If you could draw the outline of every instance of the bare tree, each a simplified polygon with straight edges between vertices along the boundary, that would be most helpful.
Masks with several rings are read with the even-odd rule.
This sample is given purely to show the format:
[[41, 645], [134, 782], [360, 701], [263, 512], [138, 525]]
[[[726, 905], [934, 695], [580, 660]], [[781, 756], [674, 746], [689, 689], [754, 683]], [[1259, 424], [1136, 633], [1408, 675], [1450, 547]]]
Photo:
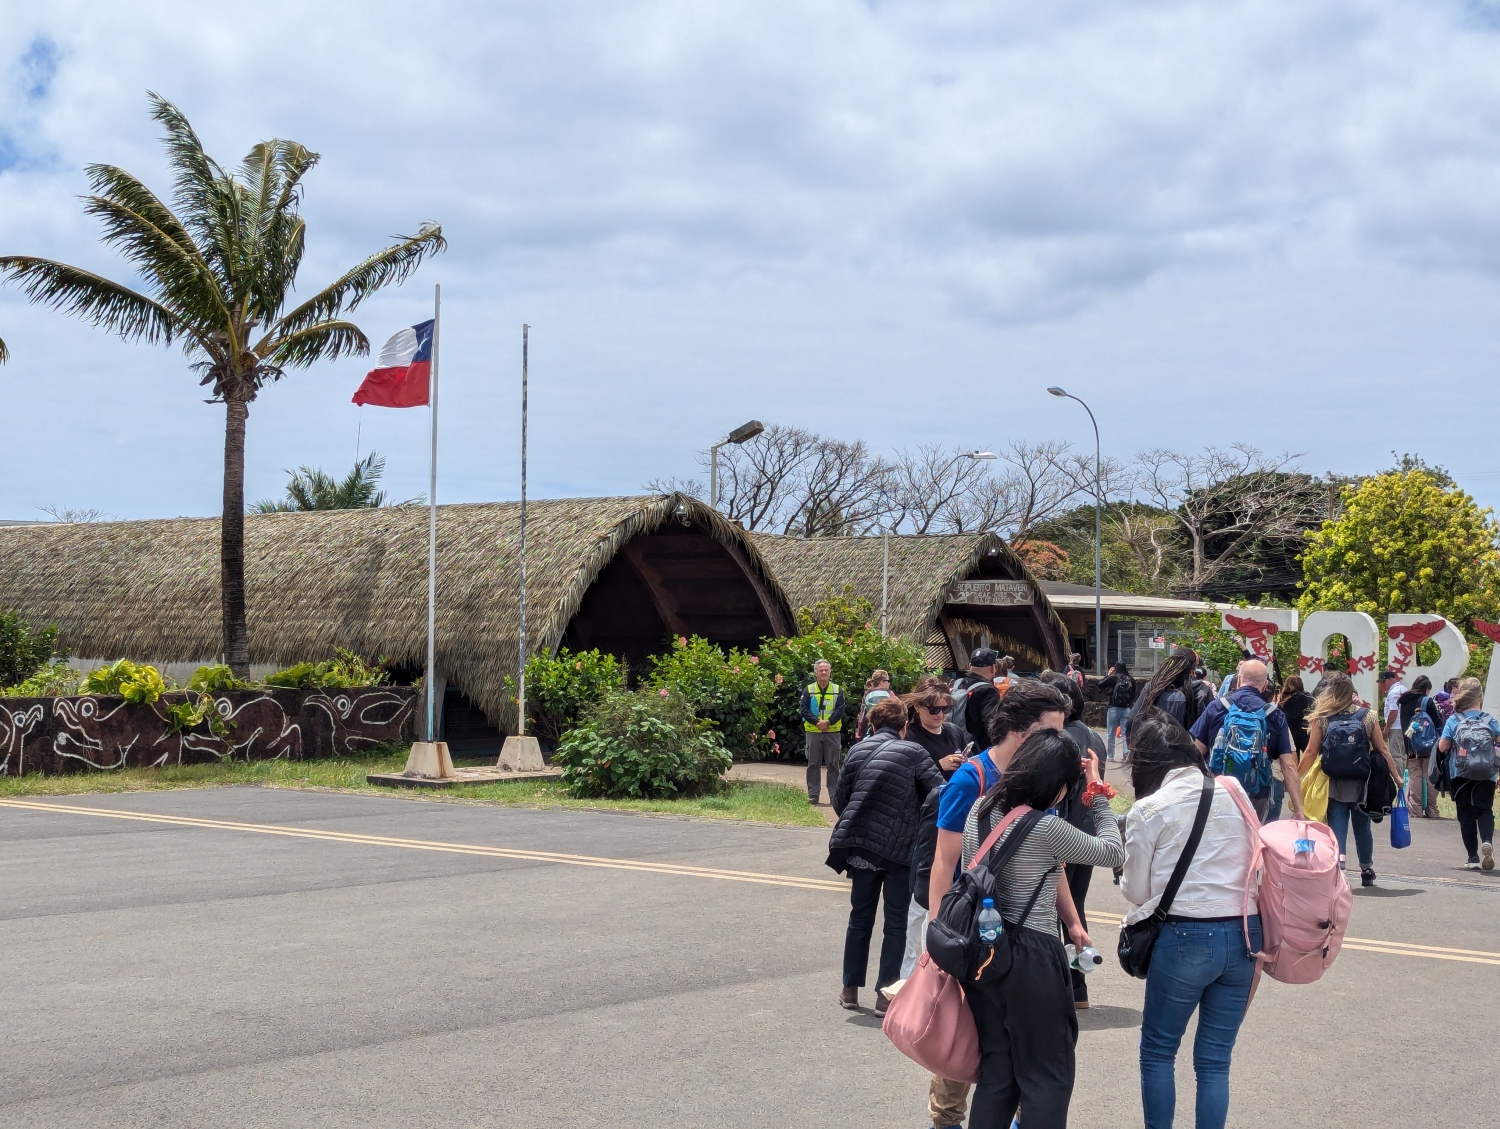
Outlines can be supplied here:
[[1143, 452], [1138, 459], [1138, 488], [1148, 501], [1174, 518], [1188, 548], [1184, 580], [1194, 592], [1200, 591], [1233, 561], [1238, 551], [1252, 539], [1272, 540], [1298, 538], [1318, 518], [1306, 491], [1288, 489], [1288, 476], [1293, 475], [1298, 454], [1287, 452], [1268, 457], [1249, 445], [1237, 444], [1229, 449], [1209, 448], [1200, 454], [1186, 454], [1163, 448]]
[[57, 523], [66, 524], [94, 523], [110, 520], [112, 516], [96, 508], [87, 508], [77, 509], [50, 504], [37, 508], [42, 512], [48, 515]]
[[[967, 451], [951, 451], [934, 444], [923, 444], [913, 451], [899, 450], [891, 466], [891, 494], [889, 519], [893, 527], [903, 527], [916, 534], [965, 531], [974, 522], [970, 515], [976, 496], [993, 493], [993, 480], [986, 462], [969, 457]], [[980, 510], [989, 513], [981, 503]]]
[[891, 464], [870, 455], [863, 441], [847, 442], [821, 438], [817, 443], [816, 454], [799, 483], [799, 503], [782, 524], [784, 533], [806, 536], [831, 536], [871, 532], [886, 525], [892, 512], [894, 478]]

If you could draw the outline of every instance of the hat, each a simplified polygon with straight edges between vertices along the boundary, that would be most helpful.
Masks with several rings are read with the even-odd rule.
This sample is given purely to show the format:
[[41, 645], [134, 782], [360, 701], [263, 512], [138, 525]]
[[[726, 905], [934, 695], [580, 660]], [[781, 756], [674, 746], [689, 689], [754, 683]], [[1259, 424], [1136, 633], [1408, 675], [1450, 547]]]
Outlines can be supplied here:
[[982, 647], [974, 650], [971, 654], [969, 662], [970, 667], [995, 667], [998, 663], [998, 655], [994, 650]]
[[1388, 668], [1380, 672], [1378, 680], [1381, 681], [1389, 680], [1398, 678], [1398, 675], [1392, 670]]

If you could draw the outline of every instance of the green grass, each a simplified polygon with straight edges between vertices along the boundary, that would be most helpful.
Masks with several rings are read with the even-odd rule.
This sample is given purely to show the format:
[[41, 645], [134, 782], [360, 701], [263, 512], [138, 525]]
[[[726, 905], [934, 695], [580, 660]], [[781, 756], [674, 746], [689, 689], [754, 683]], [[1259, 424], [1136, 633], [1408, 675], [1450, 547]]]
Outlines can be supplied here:
[[390, 795], [425, 801], [482, 803], [509, 806], [629, 811], [802, 826], [826, 827], [825, 817], [810, 805], [802, 789], [769, 783], [729, 781], [715, 794], [689, 799], [665, 800], [611, 800], [574, 798], [558, 780], [513, 781], [459, 786], [441, 790], [399, 789], [368, 784], [368, 773], [402, 771], [407, 754], [404, 749], [336, 760], [230, 762], [215, 764], [46, 776], [0, 777], [0, 797], [58, 796], [242, 785], [253, 785]]

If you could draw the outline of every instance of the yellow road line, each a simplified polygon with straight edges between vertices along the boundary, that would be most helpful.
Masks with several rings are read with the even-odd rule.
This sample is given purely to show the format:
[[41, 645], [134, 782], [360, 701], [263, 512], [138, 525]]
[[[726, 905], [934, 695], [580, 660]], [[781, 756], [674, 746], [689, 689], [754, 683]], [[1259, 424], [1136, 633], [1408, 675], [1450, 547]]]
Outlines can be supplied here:
[[[373, 835], [277, 825], [238, 822], [15, 799], [0, 799], [0, 807], [51, 813], [72, 814], [183, 827], [233, 831], [363, 845], [631, 871], [843, 893], [849, 888], [846, 880], [791, 876], [625, 859]], [[1500, 953], [1424, 945], [1380, 939], [1345, 937], [1344, 948], [1384, 954], [1500, 966]], [[1090, 910], [1090, 920], [1117, 927], [1124, 921], [1122, 915]]]

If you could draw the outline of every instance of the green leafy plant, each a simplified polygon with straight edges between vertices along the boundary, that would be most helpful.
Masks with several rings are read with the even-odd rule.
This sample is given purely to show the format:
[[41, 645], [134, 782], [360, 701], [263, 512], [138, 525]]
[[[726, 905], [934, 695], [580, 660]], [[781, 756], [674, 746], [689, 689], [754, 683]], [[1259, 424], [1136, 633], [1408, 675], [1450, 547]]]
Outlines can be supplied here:
[[538, 655], [531, 658], [526, 665], [526, 680], [528, 724], [535, 735], [555, 744], [578, 723], [585, 711], [609, 693], [623, 690], [625, 683], [625, 667], [617, 658], [596, 649], [576, 652], [562, 648], [555, 657]]
[[253, 687], [253, 683], [236, 678], [228, 664], [213, 664], [201, 666], [194, 671], [187, 684], [187, 690], [203, 693], [208, 693], [249, 689]]
[[338, 689], [385, 684], [388, 678], [384, 659], [369, 664], [360, 656], [345, 648], [336, 648], [334, 659], [318, 663], [302, 662], [267, 676], [264, 685], [275, 688], [315, 689], [319, 688]]
[[586, 711], [584, 720], [564, 736], [552, 758], [562, 769], [562, 777], [573, 794], [580, 797], [640, 798], [690, 796], [715, 790], [733, 761], [710, 722], [698, 717], [685, 697], [666, 688], [608, 692]]
[[26, 680], [8, 688], [0, 689], [0, 696], [11, 697], [47, 697], [77, 695], [83, 674], [63, 661], [59, 661], [43, 668]]
[[187, 702], [167, 705], [167, 718], [175, 732], [181, 732], [206, 723], [211, 733], [216, 737], [227, 738], [232, 724], [226, 722], [217, 707], [217, 703], [212, 694], [205, 692], [195, 694], [190, 691]]
[[775, 738], [765, 732], [776, 690], [773, 676], [762, 669], [760, 657], [737, 648], [726, 651], [700, 637], [674, 639], [672, 651], [654, 658], [646, 686], [658, 690], [666, 688], [682, 696], [700, 717], [714, 723], [724, 744], [735, 754], [759, 757], [774, 751]]
[[39, 672], [51, 659], [56, 645], [57, 629], [53, 627], [35, 629], [14, 611], [0, 611], [0, 686], [10, 686], [23, 682]]
[[155, 704], [168, 689], [159, 671], [153, 666], [134, 663], [126, 658], [90, 672], [83, 679], [79, 691], [84, 694], [119, 695], [131, 704]]

